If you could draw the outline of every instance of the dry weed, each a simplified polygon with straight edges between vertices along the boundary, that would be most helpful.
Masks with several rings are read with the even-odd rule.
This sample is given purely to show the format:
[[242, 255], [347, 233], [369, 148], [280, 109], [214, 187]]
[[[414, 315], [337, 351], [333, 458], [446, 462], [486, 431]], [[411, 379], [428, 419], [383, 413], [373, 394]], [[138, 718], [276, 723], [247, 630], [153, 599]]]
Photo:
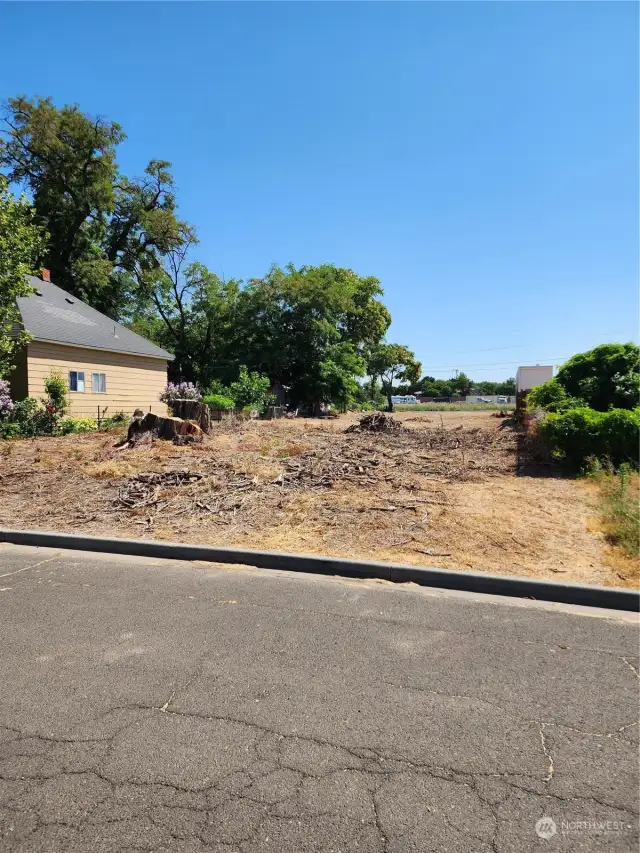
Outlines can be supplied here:
[[103, 462], [99, 462], [87, 465], [85, 471], [87, 475], [96, 479], [116, 479], [131, 476], [136, 473], [136, 469], [129, 462], [122, 459], [111, 459]]

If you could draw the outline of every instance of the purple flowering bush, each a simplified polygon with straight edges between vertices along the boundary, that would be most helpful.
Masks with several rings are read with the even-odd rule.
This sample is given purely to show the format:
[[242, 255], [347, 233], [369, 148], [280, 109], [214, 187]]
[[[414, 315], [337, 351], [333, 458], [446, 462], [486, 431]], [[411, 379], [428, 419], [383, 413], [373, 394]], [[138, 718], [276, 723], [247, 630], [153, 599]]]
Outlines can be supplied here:
[[196, 384], [188, 382], [172, 383], [170, 382], [159, 396], [159, 400], [168, 405], [172, 405], [177, 399], [183, 399], [200, 401], [202, 398], [202, 393]]
[[13, 410], [14, 404], [11, 398], [9, 382], [5, 380], [0, 380], [0, 421], [6, 419]]

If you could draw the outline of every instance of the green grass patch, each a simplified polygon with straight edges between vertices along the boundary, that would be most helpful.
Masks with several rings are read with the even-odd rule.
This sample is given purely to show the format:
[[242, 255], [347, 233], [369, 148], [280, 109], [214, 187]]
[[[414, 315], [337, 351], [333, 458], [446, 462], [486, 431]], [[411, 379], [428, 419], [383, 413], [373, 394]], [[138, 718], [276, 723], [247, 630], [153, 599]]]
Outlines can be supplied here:
[[441, 403], [431, 402], [433, 403], [415, 404], [395, 404], [393, 409], [399, 412], [406, 411], [430, 411], [434, 412], [455, 411], [515, 411], [515, 404], [481, 403]]

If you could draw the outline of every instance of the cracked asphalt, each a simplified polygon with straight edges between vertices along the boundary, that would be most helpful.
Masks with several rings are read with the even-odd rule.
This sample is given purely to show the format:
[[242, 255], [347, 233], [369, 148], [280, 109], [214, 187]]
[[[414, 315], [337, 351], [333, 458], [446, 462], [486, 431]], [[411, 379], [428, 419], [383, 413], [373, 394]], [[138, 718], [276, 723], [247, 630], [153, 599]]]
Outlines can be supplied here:
[[637, 851], [638, 839], [638, 635], [633, 615], [368, 582], [229, 567], [0, 545], [0, 848], [3, 852], [148, 851], [263, 853], [528, 853], [532, 851]]

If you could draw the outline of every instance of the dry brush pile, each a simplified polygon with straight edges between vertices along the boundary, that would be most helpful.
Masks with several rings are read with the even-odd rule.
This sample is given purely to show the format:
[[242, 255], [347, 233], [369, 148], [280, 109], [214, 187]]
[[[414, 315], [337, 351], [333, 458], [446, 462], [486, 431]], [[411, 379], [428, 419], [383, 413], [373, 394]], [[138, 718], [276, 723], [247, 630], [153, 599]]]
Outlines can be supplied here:
[[[87, 529], [114, 528], [147, 536], [164, 527], [176, 535], [197, 538], [206, 526], [233, 528], [233, 532], [259, 530], [285, 520], [294, 502], [302, 496], [355, 493], [372, 511], [417, 513], [425, 480], [446, 483], [482, 479], [513, 470], [517, 439], [509, 430], [417, 428], [408, 430], [388, 416], [374, 413], [342, 433], [327, 428], [305, 431], [300, 442], [294, 445], [284, 423], [222, 426], [200, 445], [177, 448], [159, 440], [151, 447], [119, 452], [92, 437], [84, 437], [75, 448], [66, 438], [42, 442], [39, 465], [26, 465], [19, 448], [5, 457], [0, 472], [0, 516], [6, 524], [63, 527], [90, 523]], [[320, 511], [330, 526], [339, 510], [325, 500]], [[16, 514], [9, 512], [11, 494], [19, 484], [22, 494]], [[66, 463], [52, 463], [53, 456], [67, 453]], [[51, 454], [48, 465], [41, 460]]]

